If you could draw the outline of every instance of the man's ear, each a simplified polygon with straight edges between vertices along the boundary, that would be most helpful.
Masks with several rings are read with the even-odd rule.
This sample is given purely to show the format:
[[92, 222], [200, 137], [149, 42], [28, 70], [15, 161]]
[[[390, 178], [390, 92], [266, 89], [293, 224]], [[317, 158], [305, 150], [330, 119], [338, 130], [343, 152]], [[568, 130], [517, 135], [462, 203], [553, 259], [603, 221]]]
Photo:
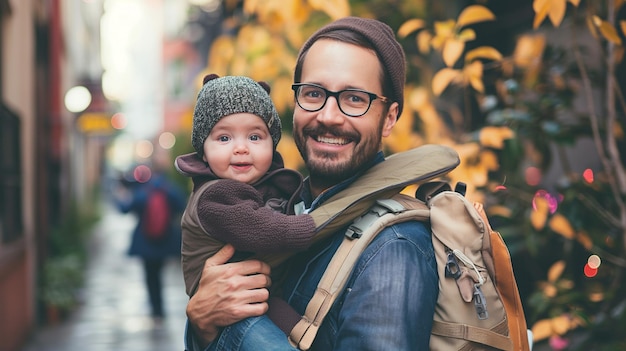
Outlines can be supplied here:
[[398, 108], [399, 104], [397, 102], [393, 102], [389, 107], [388, 111], [384, 117], [384, 121], [382, 129], [382, 137], [388, 137], [391, 133], [392, 130], [398, 119]]

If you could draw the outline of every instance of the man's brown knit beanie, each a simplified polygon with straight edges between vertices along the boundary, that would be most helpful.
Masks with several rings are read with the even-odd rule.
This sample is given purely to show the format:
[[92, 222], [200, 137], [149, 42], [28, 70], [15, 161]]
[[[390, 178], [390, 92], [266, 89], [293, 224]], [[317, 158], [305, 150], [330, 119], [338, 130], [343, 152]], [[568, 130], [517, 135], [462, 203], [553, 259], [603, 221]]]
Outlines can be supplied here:
[[335, 21], [323, 27], [316, 32], [305, 42], [300, 51], [298, 57], [298, 61], [305, 52], [318, 40], [321, 35], [338, 30], [349, 30], [362, 35], [369, 40], [382, 63], [383, 68], [392, 81], [393, 95], [388, 98], [399, 103], [398, 119], [403, 111], [405, 76], [405, 55], [401, 46], [395, 37], [393, 30], [386, 24], [377, 20], [357, 17], [346, 17]]

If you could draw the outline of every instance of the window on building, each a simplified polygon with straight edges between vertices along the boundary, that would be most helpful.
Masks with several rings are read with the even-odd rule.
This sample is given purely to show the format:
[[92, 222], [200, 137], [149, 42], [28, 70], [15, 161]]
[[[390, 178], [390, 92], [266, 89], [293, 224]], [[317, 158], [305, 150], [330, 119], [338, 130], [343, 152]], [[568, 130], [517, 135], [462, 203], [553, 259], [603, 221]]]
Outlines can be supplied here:
[[22, 182], [21, 177], [20, 148], [19, 135], [20, 137], [20, 118], [12, 111], [0, 102], [0, 244], [11, 242], [22, 236], [22, 211], [21, 194]]

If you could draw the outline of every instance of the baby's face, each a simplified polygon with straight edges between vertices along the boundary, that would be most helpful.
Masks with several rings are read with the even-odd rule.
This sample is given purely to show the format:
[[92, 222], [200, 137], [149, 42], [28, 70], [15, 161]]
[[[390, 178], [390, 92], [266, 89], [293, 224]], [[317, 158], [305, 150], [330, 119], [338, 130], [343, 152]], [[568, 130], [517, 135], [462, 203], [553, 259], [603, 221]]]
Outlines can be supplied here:
[[273, 157], [273, 142], [268, 127], [260, 117], [249, 113], [237, 113], [221, 118], [213, 128], [204, 143], [203, 148], [204, 154], [203, 158], [209, 165], [214, 174], [220, 178], [233, 179], [250, 184], [257, 182], [261, 177], [267, 173], [271, 165]]

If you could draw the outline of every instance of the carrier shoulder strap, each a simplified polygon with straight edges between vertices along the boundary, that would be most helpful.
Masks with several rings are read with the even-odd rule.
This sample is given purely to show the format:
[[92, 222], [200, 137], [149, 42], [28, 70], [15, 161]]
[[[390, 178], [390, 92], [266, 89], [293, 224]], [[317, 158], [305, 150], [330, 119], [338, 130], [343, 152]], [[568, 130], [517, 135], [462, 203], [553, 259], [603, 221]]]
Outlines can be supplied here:
[[[365, 212], [380, 198], [389, 198], [399, 193], [408, 185], [425, 183], [446, 174], [458, 166], [460, 160], [457, 152], [448, 146], [429, 144], [388, 156], [385, 161], [378, 164], [369, 169], [354, 182], [344, 189], [331, 197], [309, 214], [313, 219], [316, 226], [316, 233], [313, 239], [316, 243], [336, 233], [344, 228]], [[255, 256], [274, 266], [283, 262], [294, 253], [285, 251], [261, 257]]]
[[320, 206], [310, 213], [319, 231], [334, 233], [349, 224], [356, 218], [362, 214], [375, 203], [376, 199], [389, 198], [399, 193], [407, 186], [424, 183], [445, 175], [458, 166], [460, 160], [457, 152], [447, 146], [429, 144], [388, 156], [385, 161], [378, 164], [368, 170], [347, 188], [336, 194], [327, 200]]
[[383, 228], [398, 223], [413, 220], [427, 220], [429, 216], [429, 211], [425, 204], [411, 197], [401, 194], [396, 194], [392, 198], [377, 200], [370, 210], [355, 220], [346, 231], [343, 241], [332, 258], [313, 295], [302, 318], [293, 329], [289, 337], [290, 343], [302, 350], [308, 350], [311, 346], [321, 324], [337, 297], [345, 285], [354, 265], [362, 252]]

